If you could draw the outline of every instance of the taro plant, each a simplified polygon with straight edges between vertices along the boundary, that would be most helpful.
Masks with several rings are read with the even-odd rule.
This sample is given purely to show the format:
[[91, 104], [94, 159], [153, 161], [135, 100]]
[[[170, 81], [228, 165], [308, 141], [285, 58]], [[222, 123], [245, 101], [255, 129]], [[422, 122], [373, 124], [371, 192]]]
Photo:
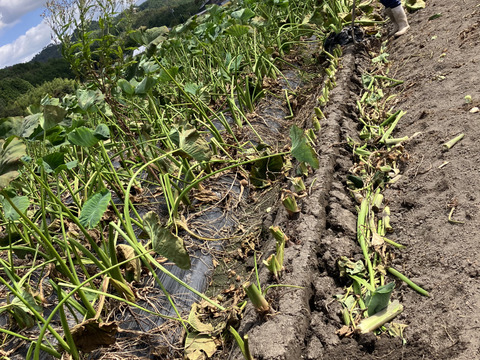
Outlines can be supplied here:
[[275, 226], [271, 226], [269, 229], [272, 235], [276, 241], [276, 249], [275, 254], [270, 255], [268, 259], [263, 261], [263, 262], [274, 276], [278, 282], [279, 275], [283, 269], [284, 253], [286, 243], [288, 240], [288, 238], [279, 227]]
[[288, 218], [294, 220], [299, 218], [300, 214], [300, 210], [299, 206], [298, 206], [295, 198], [295, 194], [291, 193], [289, 194], [285, 192], [284, 192], [282, 196], [282, 203], [286, 210], [288, 215]]
[[232, 335], [233, 335], [235, 340], [241, 351], [243, 356], [244, 356], [245, 360], [254, 360], [253, 356], [251, 354], [248, 343], [248, 336], [246, 333], [242, 338], [238, 332], [231, 326], [230, 326], [229, 330]]

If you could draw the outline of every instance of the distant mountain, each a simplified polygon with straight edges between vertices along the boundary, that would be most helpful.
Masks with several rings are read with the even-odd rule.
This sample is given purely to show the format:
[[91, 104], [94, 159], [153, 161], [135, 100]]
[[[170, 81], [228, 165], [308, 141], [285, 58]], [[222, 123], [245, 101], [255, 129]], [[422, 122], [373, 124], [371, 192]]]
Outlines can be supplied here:
[[[67, 61], [62, 58], [61, 51], [61, 45], [51, 44], [42, 49], [30, 62], [10, 66], [0, 70], [0, 118], [21, 114], [24, 110], [19, 109], [15, 101], [28, 92], [42, 85], [55, 79], [73, 79], [74, 75]], [[183, 23], [190, 17], [198, 13], [201, 8], [210, 3], [221, 3], [221, 0], [212, 0], [208, 1], [198, 0], [148, 0], [135, 7], [135, 12], [132, 21], [134, 30], [142, 27], [151, 28], [164, 26], [171, 27]], [[92, 26], [99, 26], [95, 21]]]
[[49, 44], [30, 61], [33, 62], [39, 62], [44, 63], [48, 61], [50, 59], [55, 59], [62, 58], [61, 49], [61, 45], [59, 44]]
[[136, 12], [133, 19], [134, 28], [138, 28], [145, 25], [148, 28], [166, 26], [169, 28], [184, 22], [190, 17], [198, 13], [203, 4], [203, 1], [193, 0], [147, 0], [136, 8]]

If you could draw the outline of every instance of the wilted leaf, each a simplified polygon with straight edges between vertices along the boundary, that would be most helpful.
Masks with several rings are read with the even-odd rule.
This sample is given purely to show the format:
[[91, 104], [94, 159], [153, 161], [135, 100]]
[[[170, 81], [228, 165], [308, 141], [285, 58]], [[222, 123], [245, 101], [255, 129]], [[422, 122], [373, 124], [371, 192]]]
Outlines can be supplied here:
[[109, 204], [111, 198], [111, 194], [108, 190], [104, 189], [87, 200], [87, 201], [83, 206], [81, 211], [79, 220], [81, 224], [85, 227], [90, 229], [95, 227], [99, 223]]
[[21, 163], [20, 160], [26, 153], [26, 147], [24, 143], [20, 140], [16, 138], [11, 139], [6, 141], [0, 140], [0, 188], [4, 188], [8, 186], [10, 182], [16, 178], [19, 174], [17, 170]]
[[170, 134], [172, 141], [178, 146], [180, 155], [187, 156], [192, 158], [198, 161], [208, 161], [211, 156], [211, 151], [210, 147], [208, 143], [200, 134], [196, 129], [172, 129], [172, 131]]
[[396, 323], [392, 322], [386, 326], [390, 335], [393, 337], [397, 337], [401, 338], [404, 345], [405, 345], [406, 341], [404, 338], [404, 330], [409, 326], [405, 324]]
[[188, 253], [181, 238], [173, 234], [161, 225], [160, 220], [157, 214], [151, 211], [147, 213], [143, 219], [146, 231], [149, 235], [152, 242], [153, 251], [167, 258], [176, 264], [180, 269], [190, 269], [191, 265], [190, 258]]
[[[20, 216], [17, 212], [6, 199], [2, 196], [0, 196], [0, 202], [3, 209], [4, 215], [8, 220], [13, 221], [19, 220]], [[25, 212], [31, 204], [27, 196], [16, 196], [9, 199], [12, 201], [12, 202], [18, 209], [21, 213], [25, 213]]]
[[211, 333], [214, 329], [213, 325], [209, 323], [206, 324], [201, 322], [198, 315], [198, 304], [194, 303], [189, 314], [188, 321], [190, 324], [197, 332], [202, 333]]
[[180, 142], [179, 146], [181, 150], [182, 150], [193, 158], [198, 161], [208, 161], [211, 156], [211, 151], [208, 142], [202, 137], [200, 135], [197, 130], [193, 129], [183, 131], [180, 135]]
[[116, 248], [118, 258], [121, 263], [125, 260], [133, 259], [126, 264], [127, 281], [132, 281], [127, 277], [133, 277], [134, 280], [138, 282], [140, 280], [141, 270], [141, 263], [139, 258], [135, 258], [135, 253], [134, 249], [130, 246], [125, 244], [119, 244]]
[[413, 11], [419, 10], [420, 9], [424, 9], [426, 5], [424, 0], [406, 0], [405, 2], [405, 6], [408, 10]]
[[193, 195], [193, 197], [197, 200], [204, 203], [215, 202], [219, 201], [220, 199], [213, 191], [206, 189], [202, 189], [198, 191], [196, 191]]
[[349, 259], [345, 256], [342, 256], [338, 261], [338, 265], [341, 277], [347, 276], [347, 274], [352, 275], [360, 274], [364, 272], [365, 271], [365, 267], [363, 261], [359, 260], [356, 262], [354, 262]]
[[23, 302], [20, 298], [16, 297], [12, 300], [12, 309], [14, 313], [14, 317], [18, 324], [22, 328], [29, 328], [35, 325], [32, 309], [40, 313], [42, 312], [43, 308], [37, 304], [34, 298], [31, 293], [23, 288], [17, 288], [18, 293], [21, 298], [27, 302], [28, 306]]
[[274, 155], [276, 156], [266, 158], [262, 158], [256, 161], [253, 165], [250, 172], [251, 180], [253, 185], [259, 188], [264, 187], [269, 185], [269, 182], [265, 180], [275, 180], [275, 174], [281, 172], [283, 168], [284, 163], [282, 155]]
[[131, 302], [135, 302], [136, 299], [134, 294], [131, 288], [128, 284], [113, 278], [109, 278], [109, 283], [114, 287], [116, 291], [120, 294], [126, 299]]
[[374, 231], [372, 234], [372, 235], [371, 245], [374, 247], [382, 246], [385, 242], [383, 237], [376, 232]]
[[293, 157], [299, 161], [307, 162], [312, 168], [317, 169], [319, 168], [319, 161], [315, 152], [313, 148], [306, 142], [306, 138], [302, 129], [301, 129], [295, 125], [293, 125], [290, 130], [290, 135], [292, 142], [292, 148], [291, 152]]
[[101, 323], [96, 319], [92, 318], [74, 326], [71, 330], [71, 334], [75, 344], [78, 349], [85, 352], [90, 352], [103, 346], [108, 346], [114, 344], [116, 340], [116, 335], [118, 332], [118, 327], [117, 322]]
[[203, 360], [212, 356], [216, 351], [217, 347], [214, 340], [211, 336], [206, 335], [202, 335], [195, 332], [192, 332], [187, 335], [185, 342], [185, 350], [186, 356], [188, 360]]

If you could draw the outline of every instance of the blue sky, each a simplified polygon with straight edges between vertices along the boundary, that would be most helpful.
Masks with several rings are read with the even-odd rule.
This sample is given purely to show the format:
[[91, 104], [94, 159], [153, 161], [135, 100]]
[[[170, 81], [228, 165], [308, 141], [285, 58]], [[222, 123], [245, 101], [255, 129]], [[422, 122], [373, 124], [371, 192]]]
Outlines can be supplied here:
[[42, 21], [41, 15], [43, 11], [42, 7], [34, 10], [24, 15], [20, 18], [10, 27], [3, 29], [0, 33], [0, 46], [2, 46], [11, 43], [22, 35], [24, 35], [28, 29], [32, 27], [31, 25], [37, 25]]
[[[0, 0], [0, 69], [9, 66], [19, 63], [28, 61], [52, 41], [51, 36], [51, 31], [49, 27], [40, 15], [43, 13], [46, 0]], [[138, 0], [138, 5], [146, 0]]]
[[29, 60], [44, 47], [50, 43], [51, 39], [49, 27], [40, 16], [43, 11], [45, 0], [0, 0], [0, 68]]

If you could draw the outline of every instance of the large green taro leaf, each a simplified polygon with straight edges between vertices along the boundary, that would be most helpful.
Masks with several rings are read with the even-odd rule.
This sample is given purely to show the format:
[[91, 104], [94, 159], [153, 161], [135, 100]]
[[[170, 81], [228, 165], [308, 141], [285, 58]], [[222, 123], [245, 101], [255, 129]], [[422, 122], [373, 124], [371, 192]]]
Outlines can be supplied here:
[[26, 154], [26, 147], [24, 143], [17, 138], [10, 138], [8, 141], [0, 140], [0, 188], [4, 188], [8, 186], [11, 181], [18, 177], [19, 174], [18, 169], [21, 163], [20, 159]]
[[98, 224], [106, 210], [109, 204], [111, 198], [111, 194], [108, 190], [104, 189], [91, 197], [87, 201], [83, 206], [81, 212], [79, 220], [81, 224], [85, 227], [89, 229], [94, 228]]
[[[2, 206], [5, 218], [11, 221], [15, 221], [19, 219], [20, 215], [8, 201], [2, 196], [0, 196], [0, 202]], [[25, 212], [31, 204], [27, 196], [15, 196], [10, 199], [15, 206], [21, 213], [25, 213]]]

